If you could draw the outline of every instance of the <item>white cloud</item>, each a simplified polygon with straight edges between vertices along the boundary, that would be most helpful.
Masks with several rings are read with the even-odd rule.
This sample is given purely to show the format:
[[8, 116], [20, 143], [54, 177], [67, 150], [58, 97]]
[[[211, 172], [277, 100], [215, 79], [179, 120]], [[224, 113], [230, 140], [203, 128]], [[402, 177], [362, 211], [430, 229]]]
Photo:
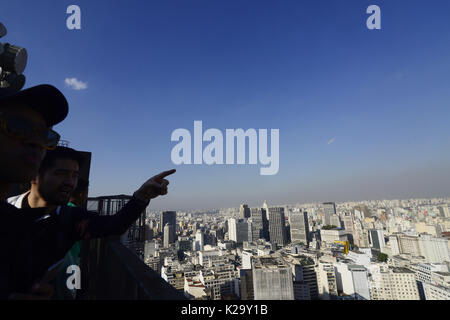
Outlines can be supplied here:
[[335, 138], [334, 136], [333, 138], [332, 138], [328, 141], [328, 145], [332, 144], [333, 142], [334, 144]]
[[65, 81], [66, 85], [74, 90], [83, 90], [88, 88], [87, 83], [77, 79], [78, 78], [66, 78]]

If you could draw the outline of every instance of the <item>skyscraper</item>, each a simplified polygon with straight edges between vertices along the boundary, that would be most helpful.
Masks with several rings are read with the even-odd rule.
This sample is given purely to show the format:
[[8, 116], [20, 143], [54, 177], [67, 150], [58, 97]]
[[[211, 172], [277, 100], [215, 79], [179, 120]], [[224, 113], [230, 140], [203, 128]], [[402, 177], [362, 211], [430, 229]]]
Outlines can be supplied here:
[[195, 240], [193, 243], [193, 247], [194, 251], [202, 251], [204, 247], [204, 237], [203, 233], [199, 228], [196, 232], [195, 236]]
[[287, 243], [287, 238], [285, 222], [284, 207], [273, 207], [269, 209], [269, 227], [270, 241], [278, 244], [276, 245], [285, 246]]
[[237, 241], [235, 240], [237, 236], [236, 233], [236, 219], [234, 218], [230, 218], [227, 220], [228, 230], [228, 239], [233, 241]]
[[241, 204], [240, 207], [240, 218], [242, 219], [249, 218], [250, 216], [250, 209], [247, 204]]
[[251, 208], [252, 228], [252, 239], [248, 239], [255, 242], [259, 239], [264, 239], [269, 240], [268, 233], [268, 223], [266, 215], [266, 210], [262, 208]]
[[167, 223], [166, 224], [164, 228], [163, 241], [163, 243], [165, 248], [168, 248], [170, 244], [174, 243], [175, 242], [173, 236], [172, 231], [171, 233], [172, 226]]
[[342, 220], [344, 228], [347, 232], [353, 234], [354, 232], [354, 220], [352, 215], [347, 215], [343, 217]]
[[176, 239], [176, 212], [174, 211], [165, 211], [161, 213], [160, 218], [160, 223], [159, 228], [160, 226], [160, 232], [162, 232], [163, 234], [163, 240], [164, 242], [164, 228], [168, 223], [169, 225], [169, 236], [171, 240], [172, 238], [172, 244]]
[[248, 241], [248, 224], [246, 220], [241, 219], [237, 220], [233, 218], [228, 219], [229, 231], [229, 239], [237, 243], [243, 243], [244, 241]]
[[335, 213], [336, 215], [336, 210], [335, 203], [333, 202], [325, 202], [324, 204], [323, 202], [324, 216], [324, 222], [323, 220], [324, 225], [330, 225], [331, 223], [331, 218]]
[[370, 238], [372, 246], [372, 248], [378, 250], [379, 252], [383, 252], [386, 245], [384, 237], [384, 231], [382, 230], [378, 230], [370, 229]]
[[290, 218], [290, 225], [291, 241], [293, 244], [302, 242], [307, 247], [309, 239], [309, 229], [307, 212], [292, 212]]

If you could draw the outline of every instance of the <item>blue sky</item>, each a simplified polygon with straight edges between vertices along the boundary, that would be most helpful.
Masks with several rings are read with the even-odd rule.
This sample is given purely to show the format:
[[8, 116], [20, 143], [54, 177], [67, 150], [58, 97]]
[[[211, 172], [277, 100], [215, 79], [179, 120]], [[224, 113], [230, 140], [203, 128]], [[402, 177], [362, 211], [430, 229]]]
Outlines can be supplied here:
[[[62, 90], [71, 105], [68, 118], [56, 128], [74, 149], [92, 152], [90, 196], [130, 193], [149, 177], [163, 170], [175, 168], [179, 171], [172, 177], [168, 196], [154, 201], [152, 208], [182, 209], [238, 206], [243, 201], [254, 207], [266, 199], [269, 204], [295, 203], [307, 201], [336, 201], [369, 199], [450, 196], [450, 132], [449, 127], [450, 75], [450, 1], [364, 1], [360, 0], [330, 1], [178, 0], [152, 1], [30, 1], [14, 0], [0, 3], [0, 20], [7, 26], [9, 34], [2, 40], [26, 47], [28, 51], [27, 87], [41, 83], [50, 83]], [[193, 120], [202, 120], [204, 129], [264, 128], [280, 130], [280, 171], [274, 176], [259, 176], [259, 165], [201, 166], [173, 166], [169, 155], [175, 143], [170, 141], [171, 132], [179, 127], [193, 131]], [[81, 7], [81, 30], [70, 31], [66, 27], [66, 7], [75, 3]], [[366, 8], [373, 3], [381, 7], [382, 30], [366, 29]], [[85, 90], [74, 90], [65, 84], [65, 78], [75, 78], [87, 84]]]

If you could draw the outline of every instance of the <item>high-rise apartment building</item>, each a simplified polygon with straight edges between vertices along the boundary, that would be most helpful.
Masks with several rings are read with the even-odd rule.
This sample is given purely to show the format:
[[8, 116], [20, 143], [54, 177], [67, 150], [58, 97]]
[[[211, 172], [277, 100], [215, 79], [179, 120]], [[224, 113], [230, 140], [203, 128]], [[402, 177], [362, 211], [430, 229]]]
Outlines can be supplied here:
[[242, 269], [244, 270], [240, 270], [240, 281], [241, 295], [240, 293], [241, 300], [254, 300], [253, 280], [252, 275], [252, 270], [250, 269]]
[[[324, 213], [323, 224], [326, 225], [331, 225], [331, 217], [336, 214], [336, 207], [334, 202], [325, 202], [327, 203], [323, 203], [323, 209]], [[339, 227], [338, 225], [337, 227]]]
[[371, 245], [373, 249], [375, 249], [380, 252], [384, 252], [385, 247], [386, 245], [384, 237], [384, 231], [382, 230], [377, 230], [371, 229], [369, 230]]
[[266, 210], [263, 208], [251, 208], [252, 230], [252, 238], [251, 240], [255, 242], [259, 239], [262, 239], [269, 240], [268, 222], [266, 214]]
[[248, 241], [248, 234], [249, 236], [248, 228], [248, 224], [246, 220], [240, 219], [237, 220], [233, 218], [229, 218], [231, 219], [228, 219], [229, 233], [229, 240], [233, 241], [240, 244], [244, 242], [244, 241]]
[[[440, 295], [441, 291], [439, 288], [434, 288], [434, 286], [440, 287], [443, 284], [434, 282], [433, 275], [440, 273], [448, 273], [448, 268], [446, 264], [419, 264], [417, 265], [413, 265], [411, 269], [415, 271], [416, 279], [418, 286], [420, 296], [421, 300], [441, 300], [442, 297], [438, 298], [436, 296], [432, 299], [426, 299], [425, 289], [432, 290], [428, 292], [429, 297], [436, 294]], [[443, 287], [446, 287], [444, 283]], [[445, 291], [444, 294], [445, 297]]]
[[169, 236], [172, 240], [171, 244], [172, 243], [177, 240], [176, 239], [176, 212], [174, 211], [165, 211], [161, 213], [160, 218], [160, 226], [159, 224], [160, 229], [159, 231], [163, 234], [163, 238], [164, 240], [164, 228], [168, 223], [169, 227]]
[[425, 298], [425, 300], [450, 300], [450, 287], [446, 287], [437, 285], [430, 283], [425, 283], [424, 282], [423, 287]]
[[[294, 300], [318, 300], [318, 286], [314, 260], [312, 258], [304, 256], [294, 256], [290, 255], [285, 257], [286, 260], [291, 266], [294, 279]], [[306, 290], [310, 291], [307, 293], [304, 291]]]
[[424, 295], [426, 300], [450, 300], [450, 273], [447, 271], [435, 271], [431, 273], [431, 278], [429, 282], [423, 283]]
[[370, 284], [371, 300], [420, 300], [419, 292], [415, 277], [415, 273], [411, 270], [406, 268], [389, 268], [385, 265], [371, 265], [371, 275]]
[[441, 217], [450, 218], [450, 211], [448, 206], [442, 206], [438, 208], [439, 212], [439, 213]]
[[335, 214], [330, 217], [330, 225], [337, 227], [337, 228], [341, 228], [341, 221], [338, 215]]
[[333, 263], [319, 261], [318, 266], [317, 264], [316, 269], [318, 288], [318, 293], [319, 299], [324, 300], [335, 300], [338, 294], [337, 289], [336, 276]]
[[393, 247], [400, 254], [409, 254], [413, 256], [424, 256], [426, 263], [442, 263], [446, 261], [450, 261], [450, 253], [447, 239], [432, 237], [431, 235], [423, 234], [419, 236], [413, 236], [401, 234], [392, 234], [389, 239], [392, 241], [391, 252]]
[[270, 241], [275, 243], [280, 246], [285, 246], [287, 243], [287, 237], [285, 221], [284, 208], [280, 207], [270, 207], [269, 210], [269, 229]]
[[338, 262], [334, 265], [335, 267], [336, 279], [338, 294], [339, 293], [345, 296], [350, 296], [356, 300], [370, 300], [370, 291], [369, 287], [368, 271], [364, 266], [360, 265], [349, 264], [342, 262]]
[[196, 232], [195, 236], [195, 240], [193, 243], [193, 250], [196, 251], [202, 251], [204, 248], [204, 235], [203, 233], [199, 228]]
[[290, 224], [291, 242], [295, 244], [298, 243], [302, 243], [307, 246], [309, 241], [309, 230], [308, 217], [307, 212], [292, 212], [290, 216]]
[[276, 256], [266, 256], [262, 257], [258, 257], [253, 260], [253, 278], [254, 300], [294, 300], [293, 282], [292, 274], [290, 266], [280, 257]]
[[430, 235], [422, 234], [424, 235], [420, 235], [418, 240], [419, 244], [420, 251], [422, 256], [424, 256], [427, 263], [437, 263], [450, 262], [449, 240], [442, 238], [437, 238]]
[[175, 242], [173, 236], [174, 236], [172, 232], [171, 233], [172, 226], [167, 223], [166, 224], [164, 228], [163, 239], [163, 244], [165, 248], [168, 248], [170, 245], [171, 244]]
[[205, 268], [200, 271], [200, 280], [205, 287], [211, 289], [211, 296], [212, 300], [221, 300], [225, 296], [233, 296], [237, 297], [240, 293], [239, 286], [239, 281], [236, 273], [232, 264], [221, 264], [206, 268]]
[[346, 230], [338, 230], [334, 229], [330, 230], [321, 229], [320, 232], [321, 241], [326, 242], [329, 244], [334, 244], [335, 241], [347, 241], [348, 239]]
[[349, 233], [353, 235], [355, 230], [354, 229], [354, 220], [352, 215], [347, 215], [343, 217], [342, 216], [342, 221], [344, 229]]
[[247, 204], [241, 204], [240, 207], [240, 217], [241, 219], [245, 219], [250, 218], [250, 209]]

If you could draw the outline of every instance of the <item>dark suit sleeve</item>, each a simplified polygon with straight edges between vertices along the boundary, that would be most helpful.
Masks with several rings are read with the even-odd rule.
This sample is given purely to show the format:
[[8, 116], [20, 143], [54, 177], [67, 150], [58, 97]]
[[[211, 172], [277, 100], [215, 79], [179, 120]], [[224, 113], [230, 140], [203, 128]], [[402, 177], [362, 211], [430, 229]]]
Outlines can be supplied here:
[[143, 213], [149, 202], [145, 203], [133, 197], [125, 206], [114, 215], [99, 215], [94, 212], [83, 210], [80, 215], [76, 224], [76, 232], [80, 240], [81, 239], [86, 239], [122, 235], [140, 216]]

